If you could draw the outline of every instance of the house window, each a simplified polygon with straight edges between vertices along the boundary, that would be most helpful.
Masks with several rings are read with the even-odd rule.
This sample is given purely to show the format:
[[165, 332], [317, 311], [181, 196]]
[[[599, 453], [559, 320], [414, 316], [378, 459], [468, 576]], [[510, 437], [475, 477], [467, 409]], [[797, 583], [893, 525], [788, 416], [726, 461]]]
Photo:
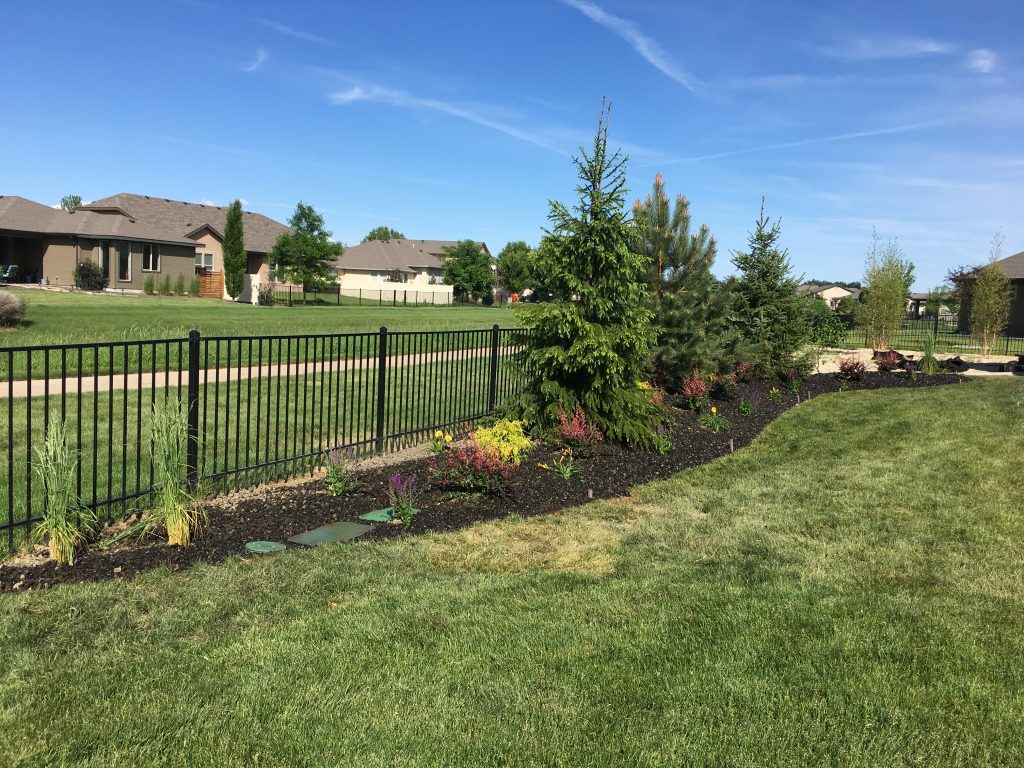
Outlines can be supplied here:
[[160, 272], [160, 259], [159, 244], [144, 243], [141, 247], [142, 251], [142, 266], [141, 268], [143, 272]]
[[196, 252], [195, 257], [195, 273], [198, 275], [202, 275], [209, 274], [213, 268], [213, 259], [214, 257], [212, 253], [206, 253]]
[[131, 282], [131, 244], [127, 242], [120, 242], [118, 250], [118, 272], [117, 277], [118, 281], [127, 282]]

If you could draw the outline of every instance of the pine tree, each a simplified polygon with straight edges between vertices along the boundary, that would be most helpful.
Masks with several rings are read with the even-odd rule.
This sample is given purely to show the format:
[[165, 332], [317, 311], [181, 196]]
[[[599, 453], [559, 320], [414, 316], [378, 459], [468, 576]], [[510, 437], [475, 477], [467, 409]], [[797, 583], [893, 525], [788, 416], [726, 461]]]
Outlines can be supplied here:
[[764, 200], [755, 230], [748, 238], [749, 252], [733, 251], [732, 263], [741, 272], [734, 285], [733, 315], [743, 337], [749, 345], [751, 355], [763, 375], [783, 376], [794, 367], [796, 354], [808, 340], [810, 331], [799, 297], [796, 293], [797, 279], [793, 277], [787, 251], [779, 249], [780, 223], [771, 224], [764, 212]]
[[579, 175], [578, 202], [572, 209], [559, 202], [550, 202], [550, 227], [536, 260], [543, 285], [555, 296], [553, 302], [521, 307], [516, 312], [523, 328], [525, 348], [520, 358], [525, 376], [523, 390], [514, 407], [518, 416], [543, 429], [556, 424], [560, 413], [572, 413], [578, 404], [591, 422], [613, 441], [646, 446], [654, 444], [652, 428], [657, 413], [639, 384], [653, 342], [652, 315], [645, 305], [644, 258], [633, 250], [633, 226], [625, 207], [625, 157], [618, 153], [607, 155], [607, 110], [603, 106], [590, 154], [581, 148], [581, 156], [572, 160]]
[[648, 279], [653, 295], [657, 336], [652, 356], [655, 378], [670, 391], [677, 390], [694, 369], [716, 373], [732, 370], [736, 363], [739, 334], [731, 320], [731, 297], [729, 285], [720, 284], [710, 271], [717, 252], [716, 240], [705, 225], [692, 234], [688, 199], [678, 195], [672, 213], [661, 174], [655, 177], [652, 195], [634, 204], [634, 218], [637, 223], [636, 249], [648, 260]]
[[240, 200], [236, 199], [230, 204], [226, 216], [223, 245], [224, 283], [226, 292], [233, 299], [240, 295], [244, 287], [247, 271], [247, 257], [244, 244], [243, 227], [243, 214]]

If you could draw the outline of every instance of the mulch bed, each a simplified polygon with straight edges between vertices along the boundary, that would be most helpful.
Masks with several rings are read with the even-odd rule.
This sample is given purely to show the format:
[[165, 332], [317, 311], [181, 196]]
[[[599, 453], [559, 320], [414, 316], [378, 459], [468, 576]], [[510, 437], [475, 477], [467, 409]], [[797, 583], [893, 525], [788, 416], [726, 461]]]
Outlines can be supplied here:
[[[26, 562], [24, 558], [0, 565], [0, 591], [21, 591], [67, 583], [125, 578], [162, 565], [179, 571], [199, 562], [217, 562], [233, 555], [246, 556], [245, 543], [256, 540], [285, 541], [291, 536], [337, 520], [359, 521], [358, 516], [387, 506], [386, 491], [389, 476], [415, 474], [420, 482], [419, 513], [408, 528], [380, 523], [360, 541], [459, 529], [477, 521], [499, 519], [514, 513], [523, 517], [550, 513], [595, 499], [627, 495], [631, 488], [716, 459], [750, 443], [771, 421], [800, 401], [840, 390], [841, 382], [835, 375], [815, 375], [802, 382], [798, 396], [780, 385], [778, 400], [766, 397], [770, 383], [740, 384], [734, 399], [714, 403], [731, 425], [718, 435], [699, 427], [694, 413], [673, 409], [668, 433], [675, 447], [665, 455], [604, 444], [595, 445], [588, 457], [576, 459], [581, 472], [568, 481], [537, 464], [551, 462], [559, 455], [560, 446], [539, 445], [513, 475], [504, 494], [452, 498], [451, 493], [430, 483], [431, 469], [442, 461], [436, 456], [359, 472], [361, 487], [343, 497], [330, 496], [321, 477], [274, 487], [242, 492], [210, 506], [209, 525], [189, 547], [172, 547], [161, 541], [129, 542], [107, 550], [91, 549], [80, 554], [74, 566], [59, 566], [54, 561]], [[962, 382], [959, 375], [920, 376], [914, 381], [905, 373], [888, 374], [868, 373], [861, 380], [847, 383], [848, 390], [924, 387]], [[741, 398], [757, 390], [764, 398], [754, 414], [746, 418], [736, 411]]]

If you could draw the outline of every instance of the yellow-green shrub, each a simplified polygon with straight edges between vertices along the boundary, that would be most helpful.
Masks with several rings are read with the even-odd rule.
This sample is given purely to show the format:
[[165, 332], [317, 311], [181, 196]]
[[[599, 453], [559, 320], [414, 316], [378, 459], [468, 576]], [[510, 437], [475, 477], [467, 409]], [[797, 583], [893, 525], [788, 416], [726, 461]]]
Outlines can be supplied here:
[[477, 445], [485, 452], [497, 457], [503, 462], [517, 466], [529, 452], [533, 445], [530, 439], [524, 432], [524, 422], [504, 419], [495, 423], [493, 427], [477, 429], [474, 434]]

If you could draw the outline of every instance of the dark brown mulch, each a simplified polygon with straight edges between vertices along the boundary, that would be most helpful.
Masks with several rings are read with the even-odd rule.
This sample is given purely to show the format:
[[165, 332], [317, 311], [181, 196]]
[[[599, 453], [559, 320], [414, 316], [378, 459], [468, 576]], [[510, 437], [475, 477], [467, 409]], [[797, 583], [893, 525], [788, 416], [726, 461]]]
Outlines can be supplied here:
[[[674, 409], [668, 433], [675, 447], [665, 455], [601, 444], [577, 462], [581, 472], [569, 481], [536, 465], [557, 458], [559, 447], [540, 445], [514, 474], [504, 494], [453, 498], [450, 492], [431, 482], [431, 469], [441, 464], [438, 456], [361, 472], [361, 487], [342, 498], [329, 495], [320, 477], [275, 488], [243, 492], [210, 509], [209, 527], [189, 547], [172, 547], [163, 542], [129, 543], [107, 550], [91, 549], [81, 554], [74, 566], [60, 566], [53, 562], [0, 564], [0, 591], [23, 590], [67, 583], [129, 577], [161, 565], [178, 571], [199, 562], [218, 562], [232, 555], [246, 555], [245, 543], [255, 540], [286, 541], [289, 536], [338, 520], [357, 521], [359, 515], [385, 507], [387, 479], [395, 473], [418, 476], [420, 512], [408, 528], [380, 523], [360, 540], [455, 530], [477, 521], [496, 519], [512, 514], [527, 516], [546, 514], [593, 499], [626, 495], [633, 486], [664, 478], [722, 456], [745, 445], [782, 412], [797, 404], [797, 395], [782, 387], [776, 401], [766, 397], [770, 384], [740, 384], [734, 399], [716, 402], [719, 412], [729, 420], [730, 427], [717, 435], [699, 427], [693, 412]], [[923, 387], [960, 382], [957, 374], [912, 378], [902, 374], [871, 374], [847, 385], [850, 390]], [[800, 384], [799, 400], [839, 390], [842, 383], [833, 375], [815, 375]], [[754, 415], [745, 418], [736, 411], [741, 397], [759, 391], [763, 400]]]

